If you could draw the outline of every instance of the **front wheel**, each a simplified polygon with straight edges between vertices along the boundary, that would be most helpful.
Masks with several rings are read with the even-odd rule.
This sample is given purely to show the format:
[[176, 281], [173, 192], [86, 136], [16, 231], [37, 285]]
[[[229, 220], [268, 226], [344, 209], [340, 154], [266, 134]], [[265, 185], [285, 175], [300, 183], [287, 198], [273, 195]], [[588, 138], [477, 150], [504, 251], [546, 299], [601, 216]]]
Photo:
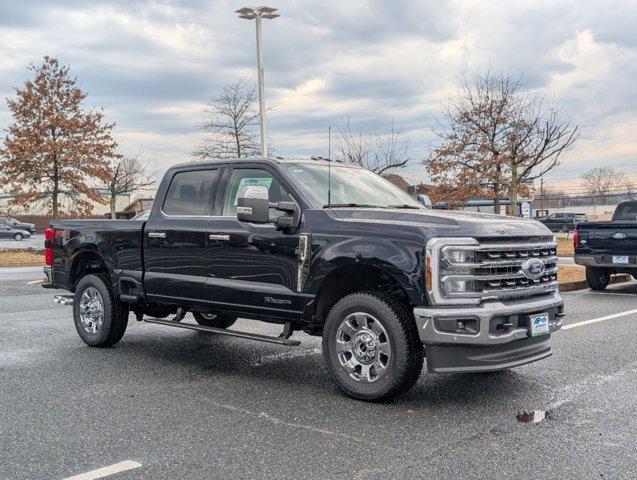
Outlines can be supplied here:
[[192, 312], [196, 322], [200, 325], [213, 327], [220, 328], [227, 328], [233, 325], [236, 321], [236, 317], [225, 315], [220, 315], [212, 313]]
[[19, 233], [17, 233], [14, 235], [14, 239], [17, 241], [22, 241], [24, 237], [23, 238], [23, 234]]
[[423, 347], [419, 339], [414, 320], [402, 305], [386, 294], [375, 292], [363, 292], [349, 295], [340, 300], [330, 311], [324, 325], [322, 347], [329, 373], [339, 388], [348, 395], [361, 400], [372, 401], [387, 400], [408, 390], [417, 381], [423, 366]]
[[608, 285], [610, 280], [610, 272], [608, 269], [596, 267], [586, 267], [586, 280], [589, 287], [593, 290], [600, 291], [605, 289]]
[[78, 283], [75, 291], [73, 309], [74, 322], [78, 334], [87, 345], [95, 347], [108, 347], [113, 345], [121, 339], [127, 327], [129, 311], [127, 305], [115, 298], [108, 278], [103, 275], [90, 274], [82, 278]]

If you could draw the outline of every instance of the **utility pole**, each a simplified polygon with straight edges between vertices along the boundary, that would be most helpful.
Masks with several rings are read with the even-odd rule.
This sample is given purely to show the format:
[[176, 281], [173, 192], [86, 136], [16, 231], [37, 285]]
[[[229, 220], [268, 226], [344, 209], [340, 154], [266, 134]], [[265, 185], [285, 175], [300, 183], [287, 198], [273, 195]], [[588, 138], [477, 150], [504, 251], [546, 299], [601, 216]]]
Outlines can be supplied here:
[[256, 28], [257, 63], [258, 77], [259, 105], [260, 113], [260, 122], [261, 144], [262, 157], [267, 158], [266, 130], [265, 107], [264, 74], [263, 59], [261, 18], [272, 19], [280, 16], [276, 8], [263, 6], [261, 7], [244, 7], [234, 12], [239, 14], [239, 18], [251, 20], [255, 20]]

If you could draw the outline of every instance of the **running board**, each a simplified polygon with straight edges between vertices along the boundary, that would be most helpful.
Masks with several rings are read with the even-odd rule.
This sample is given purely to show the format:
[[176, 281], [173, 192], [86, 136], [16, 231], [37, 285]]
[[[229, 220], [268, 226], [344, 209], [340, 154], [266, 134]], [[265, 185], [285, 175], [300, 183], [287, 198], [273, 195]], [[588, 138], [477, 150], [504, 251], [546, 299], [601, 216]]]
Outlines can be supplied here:
[[252, 333], [207, 326], [176, 322], [175, 321], [152, 318], [144, 318], [143, 321], [156, 324], [204, 332], [241, 338], [289, 346], [297, 346], [301, 344], [301, 341], [280, 337], [274, 337]]

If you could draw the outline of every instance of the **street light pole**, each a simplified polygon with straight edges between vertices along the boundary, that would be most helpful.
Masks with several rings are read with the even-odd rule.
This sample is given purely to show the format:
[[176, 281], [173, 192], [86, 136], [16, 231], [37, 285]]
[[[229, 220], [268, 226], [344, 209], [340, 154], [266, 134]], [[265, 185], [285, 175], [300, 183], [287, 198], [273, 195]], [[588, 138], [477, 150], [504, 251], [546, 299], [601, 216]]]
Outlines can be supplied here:
[[266, 128], [265, 113], [265, 103], [264, 80], [263, 53], [262, 44], [261, 21], [260, 14], [255, 17], [256, 31], [257, 58], [258, 80], [259, 101], [260, 117], [261, 149], [263, 158], [267, 158]]
[[265, 96], [264, 75], [263, 58], [262, 37], [261, 18], [272, 19], [281, 15], [276, 13], [277, 9], [269, 7], [243, 7], [235, 12], [239, 14], [239, 18], [255, 20], [256, 29], [257, 62], [260, 118], [261, 146], [262, 156], [267, 158], [266, 128], [265, 109]]

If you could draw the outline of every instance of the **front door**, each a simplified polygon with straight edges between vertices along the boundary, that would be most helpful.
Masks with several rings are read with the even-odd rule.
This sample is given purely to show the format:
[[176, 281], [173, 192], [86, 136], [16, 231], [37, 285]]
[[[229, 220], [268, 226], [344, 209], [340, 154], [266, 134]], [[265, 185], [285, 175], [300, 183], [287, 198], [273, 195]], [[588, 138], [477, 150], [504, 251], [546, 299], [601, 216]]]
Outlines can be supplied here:
[[[250, 312], [263, 315], [297, 316], [303, 308], [303, 295], [296, 293], [299, 237], [298, 233], [286, 234], [276, 230], [273, 223], [257, 225], [238, 221], [236, 217], [237, 200], [245, 188], [254, 185], [265, 186], [268, 190], [270, 202], [294, 201], [288, 190], [275, 173], [265, 168], [232, 168], [225, 172], [225, 191], [221, 216], [211, 218], [209, 223], [208, 284], [211, 296], [220, 308]], [[270, 215], [272, 221], [283, 212], [271, 208]]]
[[212, 213], [212, 200], [215, 194], [220, 170], [207, 167], [176, 172], [170, 182], [163, 205], [152, 213], [147, 223], [144, 234], [145, 278], [146, 293], [151, 300], [155, 297], [189, 305], [200, 303], [207, 296], [206, 283], [206, 270], [207, 228], [209, 219]]

